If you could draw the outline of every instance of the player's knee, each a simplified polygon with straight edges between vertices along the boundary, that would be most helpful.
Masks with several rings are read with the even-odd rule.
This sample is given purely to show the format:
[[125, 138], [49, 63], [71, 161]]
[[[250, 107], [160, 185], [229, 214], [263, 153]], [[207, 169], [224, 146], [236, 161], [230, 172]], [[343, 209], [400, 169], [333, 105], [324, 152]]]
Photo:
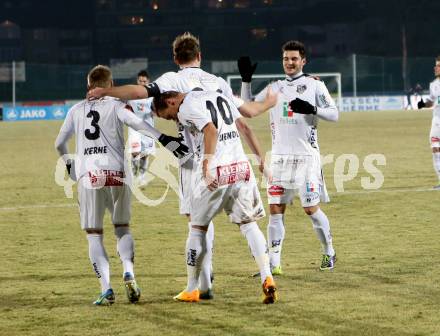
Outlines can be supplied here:
[[284, 214], [286, 206], [284, 205], [286, 204], [270, 204], [270, 213], [271, 215], [280, 214]]
[[432, 150], [433, 153], [437, 153], [440, 152], [440, 147], [433, 147]]
[[121, 238], [125, 235], [131, 232], [128, 225], [126, 224], [124, 225], [115, 225], [114, 230], [115, 235], [117, 238]]
[[303, 208], [305, 213], [310, 216], [311, 215], [313, 215], [319, 208], [319, 207], [317, 204], [316, 206], [306, 207]]

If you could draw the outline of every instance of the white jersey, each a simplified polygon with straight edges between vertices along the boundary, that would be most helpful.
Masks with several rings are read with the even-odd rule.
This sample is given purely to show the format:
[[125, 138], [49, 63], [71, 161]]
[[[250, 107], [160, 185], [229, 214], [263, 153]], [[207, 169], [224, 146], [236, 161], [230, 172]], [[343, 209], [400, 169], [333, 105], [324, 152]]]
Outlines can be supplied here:
[[433, 118], [439, 118], [440, 120], [440, 79], [438, 78], [432, 82], [430, 83], [429, 92], [429, 96], [428, 100], [432, 102], [433, 102]]
[[[197, 150], [195, 153], [196, 159], [200, 159], [203, 155], [204, 151], [203, 134], [203, 129], [208, 123], [212, 122], [217, 129], [218, 135], [218, 140], [215, 153], [211, 163], [210, 169], [216, 169], [219, 176], [225, 175], [226, 171], [222, 171], [222, 167], [229, 167], [240, 162], [249, 162], [244, 152], [240, 138], [240, 135], [235, 124], [235, 120], [241, 116], [234, 104], [225, 96], [219, 93], [213, 92], [200, 92], [194, 91], [187, 94], [179, 108], [178, 117], [180, 122], [194, 138], [195, 144]], [[227, 170], [231, 168], [224, 168]]]
[[[167, 72], [154, 81], [158, 85], [160, 92], [175, 91], [183, 93], [187, 93], [191, 91], [215, 91], [224, 95], [232, 101], [234, 105], [238, 108], [243, 104], [243, 100], [234, 97], [232, 90], [223, 78], [211, 74], [197, 67], [189, 67], [181, 69], [177, 72]], [[188, 130], [180, 125], [178, 125], [179, 136], [184, 140], [185, 144], [189, 147], [190, 151], [195, 152], [197, 149], [191, 140], [191, 137]], [[178, 160], [182, 165], [185, 161], [185, 159]]]
[[[311, 114], [308, 115], [296, 113], [290, 109], [289, 102], [297, 98], [304, 100], [315, 106], [328, 110], [333, 110], [337, 113], [336, 106], [327, 89], [324, 83], [304, 74], [300, 74], [294, 78], [288, 77], [270, 84], [273, 92], [278, 93], [278, 100], [276, 105], [270, 109], [270, 124], [272, 136], [272, 154], [290, 154], [304, 155], [319, 154], [317, 126], [318, 122], [318, 116]], [[255, 101], [263, 101], [266, 95], [267, 87], [255, 97]]]
[[145, 99], [132, 100], [128, 101], [128, 103], [132, 108], [135, 115], [146, 122], [152, 126], [154, 126], [154, 122], [152, 110], [151, 106], [152, 104], [153, 98], [147, 98]]
[[124, 172], [124, 139], [123, 124], [133, 127], [137, 130], [150, 130], [152, 127], [136, 117], [129, 105], [111, 97], [105, 97], [98, 100], [89, 101], [85, 99], [72, 107], [68, 112], [55, 144], [65, 144], [72, 135], [76, 133], [76, 149], [75, 172], [78, 179], [91, 172], [100, 171], [107, 171]]

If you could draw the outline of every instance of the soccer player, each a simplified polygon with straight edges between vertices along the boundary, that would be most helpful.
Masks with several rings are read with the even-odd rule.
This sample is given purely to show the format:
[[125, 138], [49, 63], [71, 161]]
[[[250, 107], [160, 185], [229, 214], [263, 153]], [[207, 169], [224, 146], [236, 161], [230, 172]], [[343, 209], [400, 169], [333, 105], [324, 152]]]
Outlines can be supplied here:
[[[126, 85], [118, 87], [104, 88], [96, 88], [88, 92], [89, 97], [97, 98], [107, 95], [126, 100], [133, 99], [139, 99], [156, 96], [165, 91], [175, 91], [185, 93], [193, 90], [216, 91], [222, 93], [232, 100], [242, 114], [250, 114], [267, 108], [263, 104], [252, 102], [245, 103], [240, 99], [234, 97], [231, 89], [223, 78], [215, 76], [201, 69], [201, 51], [199, 39], [189, 33], [185, 33], [176, 37], [172, 45], [174, 61], [181, 69], [177, 72], [167, 72], [151, 83], [146, 86], [138, 85]], [[180, 193], [179, 197], [180, 205], [180, 213], [188, 216], [188, 226], [191, 226], [189, 197], [191, 182], [191, 177], [196, 167], [192, 159], [185, 158], [180, 160]], [[200, 276], [201, 299], [209, 299], [213, 298], [211, 278], [212, 274], [212, 253], [214, 234], [214, 226], [210, 224], [206, 235], [208, 250]], [[237, 127], [252, 151], [260, 161], [259, 169], [262, 173], [264, 166], [264, 159], [257, 139], [243, 119], [238, 119]], [[178, 123], [179, 136], [194, 150], [188, 130]]]
[[433, 116], [430, 134], [430, 139], [432, 151], [434, 169], [437, 175], [439, 182], [434, 188], [440, 190], [440, 105], [440, 56], [437, 56], [434, 68], [434, 74], [436, 78], [433, 82], [430, 83], [429, 92], [429, 97], [425, 103], [422, 98], [418, 103], [418, 109], [426, 107], [434, 107], [433, 112]]
[[[186, 243], [187, 269], [187, 288], [173, 298], [178, 301], [195, 302], [200, 301], [200, 296], [198, 278], [203, 260], [207, 252], [207, 247], [205, 241], [206, 232], [211, 221], [216, 214], [223, 210], [229, 215], [231, 222], [238, 224], [243, 235], [247, 240], [251, 251], [260, 271], [263, 293], [263, 303], [267, 304], [276, 302], [276, 286], [270, 271], [266, 241], [256, 222], [265, 215], [264, 210], [251, 166], [244, 152], [236, 124], [241, 116], [234, 103], [224, 95], [216, 92], [193, 91], [187, 94], [170, 91], [162, 94], [154, 99], [153, 104], [154, 112], [160, 117], [169, 120], [178, 120], [191, 134], [196, 150], [194, 154], [198, 169], [194, 172], [195, 177], [191, 190], [191, 226]], [[277, 98], [273, 95], [267, 94], [266, 102], [273, 101], [271, 105], [275, 104]]]
[[[106, 208], [110, 210], [115, 234], [117, 238], [117, 250], [123, 265], [123, 278], [129, 302], [136, 303], [140, 296], [140, 290], [136, 283], [134, 275], [134, 242], [129, 229], [130, 211], [130, 189], [124, 182], [124, 141], [123, 124], [154, 137], [175, 154], [184, 155], [188, 148], [177, 139], [163, 134], [136, 116], [129, 105], [110, 97], [104, 97], [95, 101], [84, 100], [73, 106], [68, 113], [55, 142], [55, 146], [60, 156], [68, 155], [67, 142], [72, 135], [76, 134], [76, 157], [75, 161], [65, 160], [68, 172], [78, 183], [78, 192], [81, 226], [86, 232], [89, 245], [89, 256], [94, 270], [101, 286], [101, 295], [93, 304], [97, 305], [112, 304], [115, 298], [110, 282], [109, 260], [103, 244], [103, 217]], [[99, 65], [91, 70], [87, 76], [88, 88], [103, 87], [109, 87], [113, 85], [111, 70], [107, 67]]]
[[[334, 268], [336, 259], [335, 251], [333, 247], [329, 221], [326, 215], [319, 207], [320, 200], [329, 202], [321, 170], [317, 128], [318, 118], [329, 121], [338, 121], [338, 111], [324, 83], [303, 73], [303, 68], [306, 63], [306, 53], [303, 43], [296, 41], [289, 41], [282, 46], [282, 62], [286, 78], [270, 84], [271, 89], [280, 94], [276, 106], [270, 109], [270, 122], [272, 134], [272, 155], [270, 165], [273, 179], [268, 183], [268, 198], [270, 206], [270, 214], [267, 232], [271, 267], [274, 275], [282, 274], [281, 261], [281, 254], [283, 242], [285, 235], [284, 215], [287, 204], [291, 204], [295, 194], [299, 195], [302, 207], [311, 220], [314, 229], [322, 245], [323, 256], [319, 270], [330, 270]], [[252, 74], [255, 69], [250, 62], [239, 61], [240, 72], [242, 76], [242, 98], [251, 99], [251, 83]], [[267, 88], [256, 96], [255, 101], [262, 100], [266, 93]]]
[[[148, 164], [148, 156], [154, 154], [155, 150], [155, 140], [148, 136], [143, 135], [140, 133], [129, 127], [128, 130], [128, 145], [132, 156], [131, 161], [134, 176], [138, 176], [140, 185], [146, 183], [145, 178], [145, 174]], [[152, 98], [147, 99], [131, 100], [128, 102], [137, 116], [145, 121], [152, 126], [154, 126], [153, 113], [152, 115], [151, 106]], [[144, 69], [137, 74], [137, 85], [146, 85], [150, 83], [149, 75]]]

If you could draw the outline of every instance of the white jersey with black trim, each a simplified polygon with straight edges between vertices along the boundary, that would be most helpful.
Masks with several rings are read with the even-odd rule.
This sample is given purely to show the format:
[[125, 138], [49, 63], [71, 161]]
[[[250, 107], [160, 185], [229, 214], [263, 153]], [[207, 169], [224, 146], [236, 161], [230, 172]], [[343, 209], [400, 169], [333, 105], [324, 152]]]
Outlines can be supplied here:
[[[234, 96], [232, 90], [225, 80], [222, 78], [209, 73], [197, 67], [187, 67], [181, 69], [177, 72], [167, 72], [153, 82], [158, 85], [160, 92], [175, 91], [183, 93], [187, 93], [191, 91], [214, 91], [222, 94], [229, 98], [238, 109], [244, 102], [243, 100]], [[187, 129], [178, 124], [179, 137], [181, 137], [192, 152], [197, 150]], [[185, 158], [179, 160], [181, 165], [186, 162]]]
[[200, 92], [194, 91], [187, 94], [179, 108], [178, 117], [179, 121], [184, 127], [194, 138], [196, 151], [195, 156], [196, 160], [201, 159], [204, 153], [203, 128], [211, 121], [217, 129], [218, 139], [214, 156], [211, 162], [211, 169], [221, 166], [225, 166], [249, 160], [245, 154], [235, 122], [241, 115], [231, 100], [223, 94], [212, 92]]
[[[319, 154], [318, 135], [317, 129], [318, 121], [318, 116], [311, 114], [308, 115], [296, 113], [290, 109], [289, 102], [297, 98], [304, 100], [317, 107], [319, 116], [319, 108], [323, 111], [331, 114], [338, 113], [336, 106], [324, 83], [309, 76], [301, 73], [295, 78], [288, 77], [270, 84], [273, 92], [278, 93], [278, 100], [276, 105], [270, 109], [270, 124], [272, 136], [272, 154], [302, 155]], [[266, 95], [267, 87], [255, 97], [255, 101], [263, 101]]]
[[61, 148], [74, 133], [76, 136], [76, 147], [75, 170], [76, 176], [80, 178], [89, 172], [104, 170], [119, 171], [124, 172], [124, 134], [123, 125], [125, 124], [139, 131], [140, 129], [149, 130], [153, 128], [141, 120], [134, 114], [132, 108], [127, 104], [111, 97], [104, 97], [100, 99], [91, 101], [83, 100], [72, 107], [67, 114], [56, 141], [57, 148]]
[[429, 96], [428, 100], [432, 102], [433, 102], [433, 118], [437, 118], [440, 119], [440, 78], [436, 78], [433, 82], [430, 83], [429, 92]]

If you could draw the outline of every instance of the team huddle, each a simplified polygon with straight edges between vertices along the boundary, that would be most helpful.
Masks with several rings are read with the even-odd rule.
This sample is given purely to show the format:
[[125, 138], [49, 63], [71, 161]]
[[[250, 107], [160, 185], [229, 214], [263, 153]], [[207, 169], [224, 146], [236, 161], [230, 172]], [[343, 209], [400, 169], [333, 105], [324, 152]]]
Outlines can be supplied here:
[[[135, 279], [134, 266], [134, 242], [129, 228], [132, 173], [126, 166], [123, 125], [130, 126], [130, 149], [133, 173], [143, 177], [148, 156], [154, 151], [154, 140], [159, 142], [179, 159], [180, 213], [187, 217], [189, 230], [185, 248], [187, 275], [187, 287], [173, 298], [177, 301], [192, 302], [214, 299], [212, 269], [214, 231], [213, 218], [224, 209], [231, 222], [237, 224], [249, 247], [261, 280], [263, 304], [277, 302], [278, 289], [273, 276], [282, 275], [281, 255], [285, 232], [285, 210], [297, 194], [322, 246], [321, 271], [331, 270], [335, 267], [336, 255], [332, 242], [329, 220], [318, 204], [329, 201], [321, 168], [317, 128], [319, 120], [338, 121], [338, 110], [324, 83], [302, 72], [306, 61], [305, 46], [297, 41], [288, 41], [282, 48], [282, 60], [286, 78], [270, 84], [252, 100], [251, 81], [256, 67], [248, 57], [239, 58], [238, 65], [242, 80], [241, 98], [235, 97], [224, 79], [201, 70], [200, 41], [187, 32], [177, 37], [173, 44], [174, 60], [181, 70], [166, 73], [151, 83], [139, 81], [142, 76], [148, 79], [147, 73], [138, 73], [138, 85], [113, 86], [111, 70], [104, 66], [97, 66], [88, 73], [88, 98], [70, 108], [55, 144], [60, 155], [66, 157], [66, 166], [71, 177], [77, 182], [81, 224], [87, 235], [90, 260], [101, 286], [101, 293], [94, 305], [112, 304], [116, 299], [110, 282], [109, 260], [103, 244], [103, 218], [106, 207], [110, 212], [117, 241], [117, 250], [123, 266], [123, 278], [128, 299], [132, 303], [139, 301], [141, 291]], [[242, 137], [259, 161], [259, 170], [268, 176], [268, 196], [270, 212], [267, 228], [267, 240], [256, 222], [266, 216], [251, 164], [243, 149]], [[270, 162], [266, 164], [257, 137], [244, 119], [258, 116], [269, 111], [272, 137], [272, 153]], [[152, 122], [135, 113], [136, 104], [148, 104], [141, 109], [151, 109], [155, 116], [175, 122], [179, 137], [172, 137], [157, 130]], [[67, 141], [76, 134], [76, 160], [67, 159]]]

